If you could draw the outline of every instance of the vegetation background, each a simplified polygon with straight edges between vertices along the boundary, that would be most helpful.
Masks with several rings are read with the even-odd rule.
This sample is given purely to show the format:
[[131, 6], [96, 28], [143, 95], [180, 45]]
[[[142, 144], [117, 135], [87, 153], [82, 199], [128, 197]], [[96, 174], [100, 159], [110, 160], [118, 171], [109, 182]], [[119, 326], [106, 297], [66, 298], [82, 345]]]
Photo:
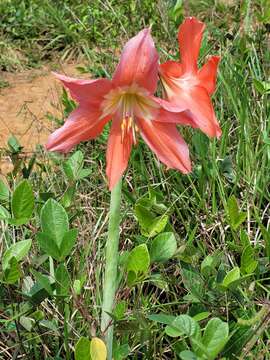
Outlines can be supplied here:
[[[269, 91], [269, 44], [270, 6], [267, 0], [226, 1], [222, 0], [159, 1], [143, 0], [119, 1], [107, 0], [0, 0], [0, 70], [15, 72], [53, 62], [76, 60], [85, 63], [77, 70], [93, 77], [110, 76], [117, 62], [123, 44], [143, 27], [150, 25], [162, 60], [178, 57], [177, 30], [185, 16], [195, 16], [207, 25], [200, 56], [202, 64], [208, 54], [221, 54], [217, 90], [214, 96], [215, 109], [223, 131], [222, 139], [209, 141], [204, 135], [191, 129], [180, 129], [189, 145], [194, 166], [192, 174], [184, 176], [175, 171], [166, 171], [142, 142], [134, 149], [124, 184], [117, 304], [113, 316], [115, 327], [114, 359], [270, 359], [270, 301], [269, 272], [270, 246], [270, 185]], [[43, 151], [40, 146], [30, 159], [23, 156], [23, 150], [15, 138], [11, 137], [7, 149], [1, 151], [1, 156], [9, 155], [13, 164], [12, 172], [0, 178], [0, 250], [1, 254], [0, 321], [0, 359], [90, 359], [90, 354], [81, 354], [81, 349], [94, 336], [102, 337], [99, 328], [104, 248], [108, 218], [109, 196], [104, 175], [106, 142], [108, 133], [107, 128], [99, 139], [82, 145], [67, 159]], [[62, 119], [50, 118], [59, 124], [75, 106], [64, 91], [60, 101], [64, 109]], [[202, 331], [201, 343], [196, 342], [197, 331]], [[50, 243], [44, 241], [44, 233], [51, 236]], [[0, 88], [9, 85], [0, 80]]]

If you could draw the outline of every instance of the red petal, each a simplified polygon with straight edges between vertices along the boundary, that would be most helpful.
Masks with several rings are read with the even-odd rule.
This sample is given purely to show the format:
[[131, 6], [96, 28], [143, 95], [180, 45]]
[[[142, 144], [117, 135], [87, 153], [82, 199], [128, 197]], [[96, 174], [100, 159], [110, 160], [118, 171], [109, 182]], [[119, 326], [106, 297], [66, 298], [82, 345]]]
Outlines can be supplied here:
[[46, 149], [52, 151], [56, 151], [66, 153], [70, 151], [73, 147], [83, 141], [86, 141], [94, 138], [99, 135], [102, 131], [105, 124], [109, 121], [110, 117], [100, 119], [100, 111], [90, 111], [79, 107], [72, 112], [67, 120], [63, 126], [50, 135], [48, 141], [46, 145]]
[[197, 71], [197, 62], [199, 54], [201, 42], [202, 37], [205, 26], [203, 23], [194, 18], [191, 17], [186, 19], [179, 27], [178, 38], [180, 50], [181, 58], [181, 63], [183, 67], [183, 72], [188, 72]]
[[174, 78], [181, 77], [183, 73], [181, 64], [177, 62], [168, 60], [170, 61], [168, 61], [162, 64], [160, 64], [159, 69], [161, 74], [165, 76], [176, 77]]
[[87, 80], [71, 78], [60, 74], [54, 73], [55, 76], [60, 80], [61, 80], [65, 87], [70, 90], [70, 93], [73, 99], [80, 103], [82, 105], [96, 104], [96, 105], [102, 101], [104, 96], [112, 89], [112, 84], [110, 80], [106, 79]]
[[194, 86], [187, 92], [182, 92], [182, 99], [184, 95], [185, 102], [186, 100], [187, 107], [190, 111], [192, 115], [193, 120], [197, 127], [201, 129], [204, 133], [211, 137], [221, 137], [221, 130], [217, 121], [210, 97], [207, 92], [205, 88], [198, 86]]
[[116, 86], [121, 86], [130, 85], [134, 83], [146, 89], [152, 93], [156, 92], [158, 77], [158, 54], [155, 48], [153, 40], [150, 34], [150, 29], [144, 29], [126, 43], [121, 56], [120, 61], [113, 76], [113, 81]]
[[164, 164], [166, 164], [169, 168], [173, 168], [177, 169], [183, 173], [189, 173], [191, 170], [191, 162], [190, 162], [188, 146], [180, 135], [177, 129], [175, 124], [160, 123], [160, 122], [138, 119], [137, 122], [144, 140], [150, 148]]
[[215, 90], [216, 84], [217, 72], [217, 68], [220, 60], [220, 56], [212, 56], [207, 62], [199, 71], [198, 73], [199, 85], [203, 87], [208, 91], [209, 95], [213, 94]]
[[115, 117], [112, 122], [112, 126], [110, 132], [107, 148], [106, 159], [107, 164], [106, 169], [106, 173], [108, 178], [110, 191], [115, 186], [120, 179], [127, 167], [130, 154], [132, 147], [132, 135], [130, 131], [124, 138], [122, 142], [121, 135], [121, 123], [119, 119]]

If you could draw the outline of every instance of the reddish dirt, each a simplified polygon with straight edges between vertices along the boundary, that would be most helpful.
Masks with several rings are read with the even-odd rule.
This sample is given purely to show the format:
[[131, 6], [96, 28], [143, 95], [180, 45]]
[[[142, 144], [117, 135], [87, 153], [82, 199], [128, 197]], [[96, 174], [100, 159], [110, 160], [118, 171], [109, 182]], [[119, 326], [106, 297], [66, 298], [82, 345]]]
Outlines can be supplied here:
[[[8, 138], [12, 134], [17, 138], [26, 151], [33, 151], [37, 144], [45, 144], [49, 133], [51, 132], [56, 125], [48, 119], [47, 113], [58, 118], [62, 116], [61, 105], [59, 102], [59, 96], [61, 93], [61, 86], [51, 73], [50, 65], [40, 69], [28, 70], [22, 73], [0, 73], [0, 80], [8, 82], [9, 86], [4, 88], [0, 89], [0, 148], [6, 147]], [[78, 74], [76, 67], [79, 64], [66, 64], [61, 66], [58, 72], [71, 76], [86, 77]]]

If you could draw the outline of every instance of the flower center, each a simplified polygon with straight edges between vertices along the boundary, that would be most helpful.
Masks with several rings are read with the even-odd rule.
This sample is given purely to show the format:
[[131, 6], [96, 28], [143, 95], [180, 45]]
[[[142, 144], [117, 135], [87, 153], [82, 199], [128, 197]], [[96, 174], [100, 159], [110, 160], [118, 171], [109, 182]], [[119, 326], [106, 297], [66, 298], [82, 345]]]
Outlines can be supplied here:
[[149, 96], [148, 92], [144, 89], [135, 84], [132, 85], [120, 87], [113, 89], [105, 96], [101, 106], [102, 108], [102, 116], [112, 115], [117, 115], [118, 118], [120, 118], [121, 126], [121, 139], [123, 143], [125, 136], [132, 134], [133, 142], [135, 145], [137, 142], [137, 138], [138, 128], [136, 124], [136, 118], [151, 120], [153, 110], [159, 107]]

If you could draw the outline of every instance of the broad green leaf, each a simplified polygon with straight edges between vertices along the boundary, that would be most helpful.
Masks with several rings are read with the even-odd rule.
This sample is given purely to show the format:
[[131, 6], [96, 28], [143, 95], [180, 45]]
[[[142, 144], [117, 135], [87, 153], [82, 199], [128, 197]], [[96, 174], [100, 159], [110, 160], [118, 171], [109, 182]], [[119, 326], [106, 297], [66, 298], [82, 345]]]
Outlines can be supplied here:
[[79, 150], [72, 154], [69, 159], [65, 161], [63, 165], [63, 169], [65, 173], [69, 180], [74, 181], [78, 180], [80, 178], [80, 174], [82, 170], [84, 158], [82, 151]]
[[231, 196], [228, 201], [227, 208], [228, 213], [231, 227], [235, 230], [244, 222], [247, 216], [247, 213], [245, 212], [240, 212], [238, 207], [237, 200], [235, 197], [236, 196]]
[[169, 325], [174, 321], [176, 317], [172, 315], [162, 314], [164, 313], [161, 313], [157, 314], [151, 314], [146, 317], [150, 320], [163, 324]]
[[202, 338], [202, 344], [206, 347], [207, 351], [210, 356], [209, 360], [214, 360], [223, 348], [227, 342], [229, 337], [229, 329], [228, 324], [224, 322], [218, 318], [213, 318], [208, 322]]
[[95, 359], [91, 359], [90, 350], [90, 341], [89, 339], [85, 337], [81, 337], [77, 343], [75, 347], [75, 360], [93, 360]]
[[149, 232], [148, 235], [150, 237], [152, 237], [162, 232], [165, 228], [168, 222], [169, 218], [167, 215], [162, 215], [157, 217], [156, 217], [151, 224], [149, 228]]
[[12, 196], [11, 207], [12, 205], [12, 211], [14, 218], [19, 220], [21, 219], [25, 219], [24, 222], [25, 223], [29, 220], [33, 212], [34, 208], [34, 196], [31, 184], [27, 180], [23, 180], [16, 188]]
[[241, 256], [241, 272], [244, 274], [250, 274], [254, 272], [258, 264], [258, 261], [254, 260], [254, 251], [251, 245], [249, 245], [244, 248], [244, 249]]
[[204, 311], [206, 312], [203, 312], [199, 313], [194, 316], [193, 317], [194, 320], [198, 322], [207, 318], [212, 313], [208, 312]]
[[73, 289], [76, 295], [79, 296], [81, 294], [82, 286], [81, 281], [79, 279], [75, 279], [73, 283]]
[[31, 239], [27, 240], [23, 240], [16, 243], [10, 246], [6, 251], [3, 256], [2, 263], [3, 270], [7, 269], [9, 265], [9, 261], [14, 257], [17, 261], [18, 262], [24, 258], [28, 253], [31, 247], [32, 241]]
[[150, 227], [153, 222], [155, 218], [155, 217], [146, 207], [139, 204], [138, 203], [135, 207], [135, 214], [139, 223], [139, 224], [143, 231], [148, 232]]
[[189, 290], [193, 296], [199, 300], [199, 299], [203, 298], [204, 294], [204, 282], [201, 276], [196, 272], [190, 269], [183, 268], [182, 271], [182, 276], [184, 284], [187, 290]]
[[8, 187], [0, 178], [0, 204], [1, 202], [3, 203], [7, 203], [9, 200], [9, 194], [10, 192]]
[[9, 264], [8, 268], [4, 271], [4, 275], [3, 282], [9, 284], [13, 284], [17, 282], [20, 279], [21, 275], [21, 270], [19, 265], [18, 262], [15, 257], [12, 257], [9, 262]]
[[204, 276], [208, 276], [214, 271], [216, 266], [217, 266], [219, 259], [217, 255], [213, 256], [211, 255], [209, 255], [205, 257], [201, 264], [201, 272]]
[[197, 322], [191, 317], [189, 315], [183, 314], [184, 315], [177, 316], [173, 322], [169, 325], [167, 327], [166, 332], [168, 335], [172, 334], [175, 336], [180, 336], [185, 335], [190, 337], [194, 335], [199, 331], [199, 326]]
[[95, 337], [91, 340], [90, 349], [90, 354], [92, 359], [99, 360], [106, 360], [107, 358], [107, 351], [105, 343], [100, 339], [96, 337]]
[[130, 253], [127, 262], [127, 272], [131, 271], [135, 273], [137, 276], [138, 272], [143, 274], [147, 273], [150, 265], [150, 259], [148, 251], [146, 244], [141, 244], [133, 249]]
[[1, 205], [0, 206], [0, 220], [6, 220], [10, 218], [10, 214], [8, 210]]
[[68, 295], [69, 288], [70, 284], [70, 281], [69, 274], [64, 264], [62, 262], [57, 268], [55, 272], [56, 289], [57, 295], [64, 296]]
[[60, 248], [59, 250], [61, 259], [64, 260], [64, 258], [70, 254], [75, 244], [76, 238], [78, 234], [78, 233], [77, 229], [72, 229], [65, 233], [61, 243]]
[[48, 293], [48, 294], [53, 295], [53, 291], [51, 285], [49, 277], [38, 272], [33, 269], [32, 272], [34, 275], [37, 281]]
[[32, 329], [35, 323], [35, 320], [29, 317], [23, 316], [22, 315], [19, 319], [20, 324], [28, 331], [30, 332]]
[[240, 271], [239, 267], [234, 267], [233, 269], [228, 272], [223, 280], [222, 285], [226, 288], [234, 282], [238, 280], [240, 277]]
[[42, 208], [41, 213], [41, 223], [42, 231], [45, 233], [60, 247], [63, 238], [65, 233], [69, 230], [69, 223], [67, 214], [63, 206], [53, 199], [49, 199]]
[[162, 233], [156, 236], [156, 237], [152, 242], [150, 250], [150, 257], [152, 262], [163, 262], [168, 260], [172, 258], [176, 251], [177, 247], [177, 243], [174, 234], [170, 232], [166, 232], [168, 233]]
[[198, 360], [197, 356], [191, 351], [187, 350], [183, 350], [185, 351], [181, 351], [179, 355], [181, 360]]
[[40, 247], [46, 254], [50, 256], [54, 259], [59, 261], [61, 260], [60, 251], [56, 243], [47, 233], [39, 232], [36, 237]]

